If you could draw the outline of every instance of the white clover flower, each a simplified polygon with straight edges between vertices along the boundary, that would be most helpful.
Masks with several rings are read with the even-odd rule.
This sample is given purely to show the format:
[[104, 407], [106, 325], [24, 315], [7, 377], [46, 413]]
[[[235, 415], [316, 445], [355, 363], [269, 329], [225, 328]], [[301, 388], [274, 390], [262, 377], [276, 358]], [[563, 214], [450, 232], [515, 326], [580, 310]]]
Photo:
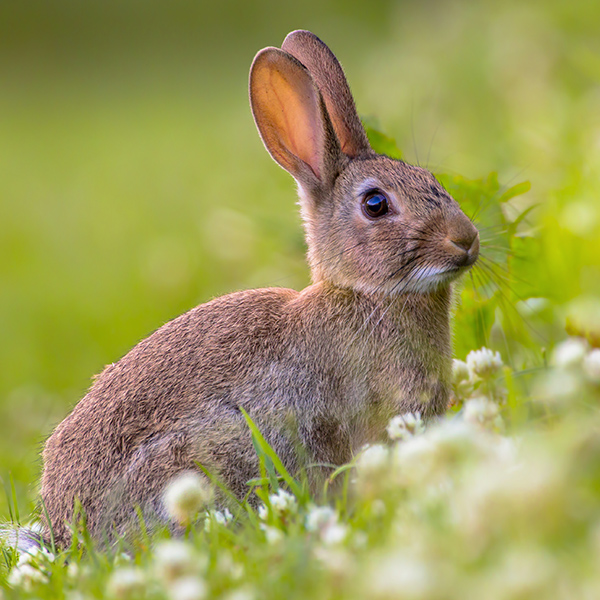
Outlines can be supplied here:
[[383, 555], [373, 564], [369, 572], [367, 582], [370, 597], [385, 599], [399, 597], [409, 600], [423, 600], [431, 598], [437, 586], [438, 574], [427, 564], [421, 560], [403, 553]]
[[503, 423], [499, 411], [498, 405], [494, 402], [485, 397], [481, 396], [467, 401], [464, 406], [464, 420], [468, 423], [479, 426], [485, 429], [494, 430], [500, 429]]
[[66, 574], [68, 579], [73, 580], [77, 579], [80, 575], [81, 571], [79, 563], [75, 562], [69, 562], [67, 566]]
[[255, 600], [256, 596], [255, 592], [251, 587], [244, 587], [238, 588], [232, 591], [223, 596], [223, 600]]
[[173, 600], [203, 600], [207, 595], [207, 587], [204, 581], [197, 577], [191, 576], [186, 576], [175, 581], [169, 586], [167, 590], [169, 598]]
[[107, 587], [109, 596], [113, 597], [119, 600], [136, 600], [144, 595], [147, 585], [145, 574], [141, 569], [135, 568], [128, 567], [115, 570], [110, 577]]
[[324, 567], [331, 573], [338, 576], [347, 576], [349, 573], [353, 565], [352, 559], [348, 552], [343, 547], [335, 546], [318, 546], [314, 548], [314, 556], [321, 564]]
[[600, 349], [592, 349], [587, 355], [584, 359], [583, 367], [585, 372], [589, 379], [595, 383], [600, 383]]
[[194, 573], [198, 567], [198, 562], [189, 544], [180, 540], [168, 540], [160, 542], [156, 547], [154, 554], [154, 560], [158, 577], [165, 582], [171, 582], [183, 577]]
[[466, 362], [454, 358], [452, 366], [452, 380], [454, 384], [458, 384], [465, 381], [469, 380], [470, 376], [469, 368]]
[[265, 534], [267, 542], [271, 545], [277, 545], [283, 540], [284, 536], [283, 532], [279, 529], [275, 527], [269, 526], [262, 523], [260, 527]]
[[306, 529], [311, 532], [318, 532], [320, 541], [327, 546], [340, 544], [345, 540], [348, 535], [348, 530], [347, 526], [339, 523], [338, 520], [339, 516], [336, 510], [328, 506], [311, 506], [306, 517]]
[[7, 579], [8, 585], [14, 588], [21, 588], [26, 591], [31, 591], [36, 584], [46, 583], [48, 579], [45, 573], [35, 566], [27, 562], [24, 562], [16, 565], [11, 571]]
[[396, 441], [404, 440], [416, 435], [423, 433], [425, 429], [420, 413], [416, 412], [417, 413], [408, 413], [396, 416], [391, 419], [386, 430], [391, 440]]
[[267, 521], [269, 517], [269, 513], [268, 509], [266, 505], [263, 504], [259, 506], [258, 511], [258, 515], [261, 520], [266, 521]]
[[487, 378], [499, 371], [502, 367], [503, 363], [499, 352], [494, 352], [487, 348], [483, 347], [480, 349], [469, 352], [466, 358], [466, 363], [472, 379], [482, 378], [483, 379]]
[[321, 542], [326, 546], [335, 546], [343, 543], [348, 536], [349, 531], [346, 525], [338, 523], [332, 523], [322, 529], [320, 535]]
[[338, 519], [338, 514], [336, 510], [329, 506], [311, 506], [306, 516], [306, 529], [311, 532], [316, 532], [333, 523], [337, 523]]
[[528, 455], [523, 452], [516, 462], [481, 461], [461, 483], [461, 488], [457, 493], [453, 508], [457, 525], [462, 534], [469, 538], [469, 546], [476, 552], [480, 551], [494, 532], [501, 531], [507, 524], [522, 521], [527, 522], [534, 519], [538, 528], [544, 521], [551, 521], [560, 509], [565, 493], [565, 466], [557, 456], [536, 456]]
[[537, 381], [535, 389], [535, 397], [542, 401], [549, 401], [555, 403], [560, 404], [577, 399], [581, 392], [582, 378], [578, 376], [570, 370], [562, 369], [555, 369], [543, 374], [545, 375]]
[[54, 562], [55, 558], [55, 555], [45, 548], [39, 547], [34, 547], [20, 554], [17, 565], [48, 563]]
[[169, 516], [180, 524], [185, 525], [189, 524], [197, 517], [198, 513], [204, 506], [210, 502], [212, 495], [212, 491], [206, 479], [198, 473], [190, 471], [181, 474], [171, 481], [165, 490], [164, 499], [164, 503]]
[[14, 587], [21, 587], [30, 591], [35, 583], [44, 583], [48, 580], [45, 570], [55, 559], [55, 555], [45, 548], [39, 547], [33, 547], [21, 553], [15, 566], [10, 573], [7, 582]]
[[493, 587], [500, 592], [500, 597], [507, 598], [539, 598], [548, 597], [548, 593], [553, 587], [553, 577], [556, 572], [556, 564], [550, 556], [541, 549], [535, 548], [520, 548], [511, 552], [497, 565], [493, 578]]
[[580, 338], [569, 338], [556, 346], [553, 353], [553, 361], [556, 366], [561, 369], [566, 369], [575, 367], [581, 364], [585, 357], [587, 352], [587, 345], [585, 341]]
[[222, 511], [216, 510], [212, 510], [208, 511], [205, 518], [204, 527], [205, 531], [210, 531], [212, 521], [214, 520], [218, 525], [225, 527], [233, 520], [233, 516], [227, 508]]
[[418, 436], [408, 439], [405, 443], [399, 444], [394, 448], [393, 459], [394, 470], [400, 483], [404, 485], [416, 485], [430, 481], [430, 477], [436, 469], [439, 462], [436, 444], [432, 441], [431, 435]]
[[269, 496], [270, 503], [273, 510], [276, 515], [283, 516], [293, 514], [297, 512], [297, 501], [294, 495], [280, 488], [276, 493]]
[[387, 468], [389, 461], [389, 449], [382, 445], [371, 445], [364, 448], [359, 455], [357, 459], [356, 466], [359, 473], [366, 474], [375, 473], [383, 471]]

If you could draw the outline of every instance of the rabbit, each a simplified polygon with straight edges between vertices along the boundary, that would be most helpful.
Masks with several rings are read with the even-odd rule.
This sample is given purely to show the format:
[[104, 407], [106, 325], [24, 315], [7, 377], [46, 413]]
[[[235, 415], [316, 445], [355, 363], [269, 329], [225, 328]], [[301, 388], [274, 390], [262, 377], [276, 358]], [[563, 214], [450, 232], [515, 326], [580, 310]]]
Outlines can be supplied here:
[[480, 237], [475, 226], [429, 171], [372, 151], [340, 63], [326, 45], [311, 32], [300, 30], [288, 34], [280, 48], [268, 47], [257, 53], [248, 77], [250, 106], [261, 138], [272, 158], [296, 179], [313, 283], [301, 291], [279, 288], [240, 291], [211, 300], [167, 323], [98, 375], [87, 394], [51, 434], [43, 449], [42, 503], [58, 547], [69, 545], [76, 499], [86, 514], [88, 531], [94, 540], [115, 539], [136, 529], [139, 509], [148, 523], [170, 523], [164, 504], [164, 491], [173, 477], [202, 465], [216, 474], [238, 498], [246, 496], [249, 480], [259, 475], [258, 461], [242, 408], [247, 412], [292, 474], [305, 468], [314, 490], [331, 471], [310, 465], [341, 465], [351, 460], [364, 445], [384, 440], [387, 421], [397, 414], [418, 410], [426, 419], [442, 414], [447, 407], [451, 372], [450, 318], [453, 282], [477, 261]]

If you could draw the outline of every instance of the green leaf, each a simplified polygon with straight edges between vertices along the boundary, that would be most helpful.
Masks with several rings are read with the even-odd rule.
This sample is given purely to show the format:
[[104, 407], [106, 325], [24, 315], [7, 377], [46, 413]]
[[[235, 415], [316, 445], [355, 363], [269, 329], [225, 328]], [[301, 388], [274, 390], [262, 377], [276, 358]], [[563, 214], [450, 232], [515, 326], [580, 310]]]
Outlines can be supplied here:
[[298, 498], [304, 497], [302, 488], [298, 482], [289, 474], [283, 463], [276, 453], [268, 443], [256, 425], [246, 411], [242, 407], [240, 409], [251, 431], [255, 447], [258, 447], [265, 456], [269, 458], [275, 468], [280, 474], [292, 493]]
[[529, 191], [531, 188], [531, 183], [528, 181], [524, 181], [512, 187], [507, 190], [500, 196], [499, 201], [500, 203], [504, 203], [517, 196], [522, 195]]
[[402, 154], [398, 147], [395, 139], [383, 133], [376, 128], [365, 122], [365, 130], [371, 146], [375, 152], [389, 156], [391, 158], [399, 160], [402, 159]]

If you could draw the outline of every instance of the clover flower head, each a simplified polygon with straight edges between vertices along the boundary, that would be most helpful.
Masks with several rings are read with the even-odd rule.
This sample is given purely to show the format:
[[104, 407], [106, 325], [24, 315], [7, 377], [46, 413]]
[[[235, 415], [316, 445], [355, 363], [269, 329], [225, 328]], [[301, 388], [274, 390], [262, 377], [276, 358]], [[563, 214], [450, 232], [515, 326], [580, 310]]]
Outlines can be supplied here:
[[321, 542], [326, 546], [333, 546], [338, 545], [344, 542], [348, 536], [349, 531], [347, 526], [340, 523], [334, 522], [323, 528], [320, 535]]
[[329, 506], [311, 506], [306, 516], [306, 529], [311, 532], [316, 532], [338, 521], [338, 514], [336, 510]]
[[206, 479], [198, 473], [190, 471], [181, 474], [171, 481], [167, 487], [164, 496], [164, 503], [169, 516], [182, 525], [186, 525], [192, 522], [197, 516], [199, 512], [204, 506], [210, 502], [212, 495], [212, 491]]
[[141, 569], [137, 568], [126, 567], [117, 569], [112, 574], [108, 583], [108, 591], [109, 595], [119, 600], [133, 600], [143, 596], [145, 592], [147, 584], [145, 574]]
[[206, 516], [204, 526], [206, 532], [210, 531], [211, 523], [214, 520], [218, 525], [226, 527], [233, 519], [233, 515], [227, 508], [222, 511], [216, 510], [208, 511]]
[[46, 574], [36, 566], [28, 562], [21, 563], [19, 562], [11, 571], [7, 579], [8, 585], [14, 588], [21, 588], [26, 591], [31, 591], [35, 584], [42, 584], [48, 581]]
[[389, 450], [381, 444], [367, 446], [362, 450], [358, 457], [356, 465], [359, 473], [367, 474], [380, 472], [387, 467], [389, 460]]
[[436, 578], [427, 564], [421, 560], [399, 553], [383, 556], [373, 564], [368, 581], [373, 597], [379, 599], [401, 596], [413, 600], [418, 600], [432, 597], [432, 593], [436, 585]]
[[469, 368], [466, 362], [454, 358], [452, 365], [452, 380], [454, 384], [458, 384], [465, 381], [469, 380], [470, 376]]
[[485, 397], [481, 396], [467, 401], [464, 406], [464, 420], [468, 423], [482, 427], [486, 429], [496, 429], [502, 426], [502, 420], [499, 414], [499, 409], [497, 404]]
[[203, 600], [207, 595], [207, 587], [204, 581], [198, 577], [192, 576], [187, 576], [175, 581], [168, 589], [168, 596], [173, 600]]
[[568, 369], [580, 365], [583, 361], [587, 352], [587, 343], [581, 338], [572, 337], [562, 342], [555, 347], [553, 354], [553, 363], [560, 369]]
[[283, 539], [284, 535], [282, 531], [276, 527], [269, 526], [263, 523], [260, 527], [264, 533], [267, 541], [270, 545], [276, 545], [280, 543]]
[[586, 356], [583, 363], [584, 371], [590, 380], [595, 383], [600, 383], [600, 349], [592, 349]]
[[398, 415], [392, 418], [389, 423], [386, 430], [391, 440], [396, 441], [404, 440], [424, 432], [425, 428], [419, 412], [414, 413], [406, 413], [402, 415]]
[[165, 582], [172, 582], [187, 575], [193, 574], [197, 567], [197, 562], [189, 544], [181, 540], [168, 540], [159, 543], [155, 548], [154, 559], [158, 575], [161, 580]]
[[502, 368], [503, 364], [500, 354], [485, 347], [469, 352], [466, 358], [466, 362], [471, 378], [475, 379], [479, 378], [484, 379], [488, 378], [496, 373]]
[[297, 501], [294, 495], [280, 488], [276, 493], [269, 496], [270, 503], [274, 513], [279, 516], [284, 516], [296, 513], [298, 508]]

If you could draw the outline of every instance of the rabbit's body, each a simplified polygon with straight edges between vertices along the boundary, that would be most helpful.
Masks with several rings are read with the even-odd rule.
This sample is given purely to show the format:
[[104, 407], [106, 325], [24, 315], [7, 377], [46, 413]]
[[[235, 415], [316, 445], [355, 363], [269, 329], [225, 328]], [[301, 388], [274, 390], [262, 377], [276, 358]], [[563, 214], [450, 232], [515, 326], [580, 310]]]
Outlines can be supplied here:
[[240, 406], [248, 412], [292, 472], [311, 463], [344, 464], [364, 444], [382, 438], [388, 420], [400, 410], [420, 410], [432, 415], [445, 411], [450, 347], [448, 320], [440, 322], [439, 315], [448, 311], [448, 293], [400, 297], [390, 306], [390, 300], [318, 283], [300, 292], [284, 289], [253, 290], [221, 297], [196, 308], [162, 327], [118, 362], [107, 367], [87, 395], [49, 438], [44, 453], [45, 468], [41, 494], [53, 519], [56, 539], [62, 544], [68, 542], [69, 530], [60, 524], [71, 522], [74, 497], [80, 500], [88, 516], [88, 527], [94, 537], [114, 527], [121, 534], [137, 522], [134, 506], [139, 505], [150, 523], [155, 518], [167, 519], [161, 504], [165, 485], [177, 472], [196, 468], [196, 461], [219, 473], [231, 490], [242, 498], [248, 489], [246, 482], [257, 474], [257, 459]]
[[86, 514], [89, 530], [96, 539], [127, 533], [137, 523], [136, 505], [147, 519], [169, 520], [162, 502], [165, 487], [172, 476], [201, 464], [217, 473], [238, 497], [246, 495], [248, 480], [258, 475], [258, 462], [241, 408], [247, 411], [292, 474], [305, 467], [315, 488], [328, 465], [344, 464], [365, 444], [384, 439], [386, 422], [394, 415], [417, 410], [427, 417], [442, 413], [447, 405], [451, 358], [449, 325], [452, 281], [476, 261], [479, 247], [477, 231], [455, 202], [428, 171], [376, 154], [370, 147], [340, 65], [326, 46], [310, 32], [298, 31], [288, 35], [281, 49], [267, 48], [257, 54], [250, 73], [250, 100], [258, 130], [270, 154], [297, 180], [314, 284], [300, 292], [284, 289], [246, 291], [218, 298], [166, 324], [99, 376], [87, 395], [57, 428], [46, 444], [41, 495], [59, 545], [69, 543], [74, 501], [78, 498]]

